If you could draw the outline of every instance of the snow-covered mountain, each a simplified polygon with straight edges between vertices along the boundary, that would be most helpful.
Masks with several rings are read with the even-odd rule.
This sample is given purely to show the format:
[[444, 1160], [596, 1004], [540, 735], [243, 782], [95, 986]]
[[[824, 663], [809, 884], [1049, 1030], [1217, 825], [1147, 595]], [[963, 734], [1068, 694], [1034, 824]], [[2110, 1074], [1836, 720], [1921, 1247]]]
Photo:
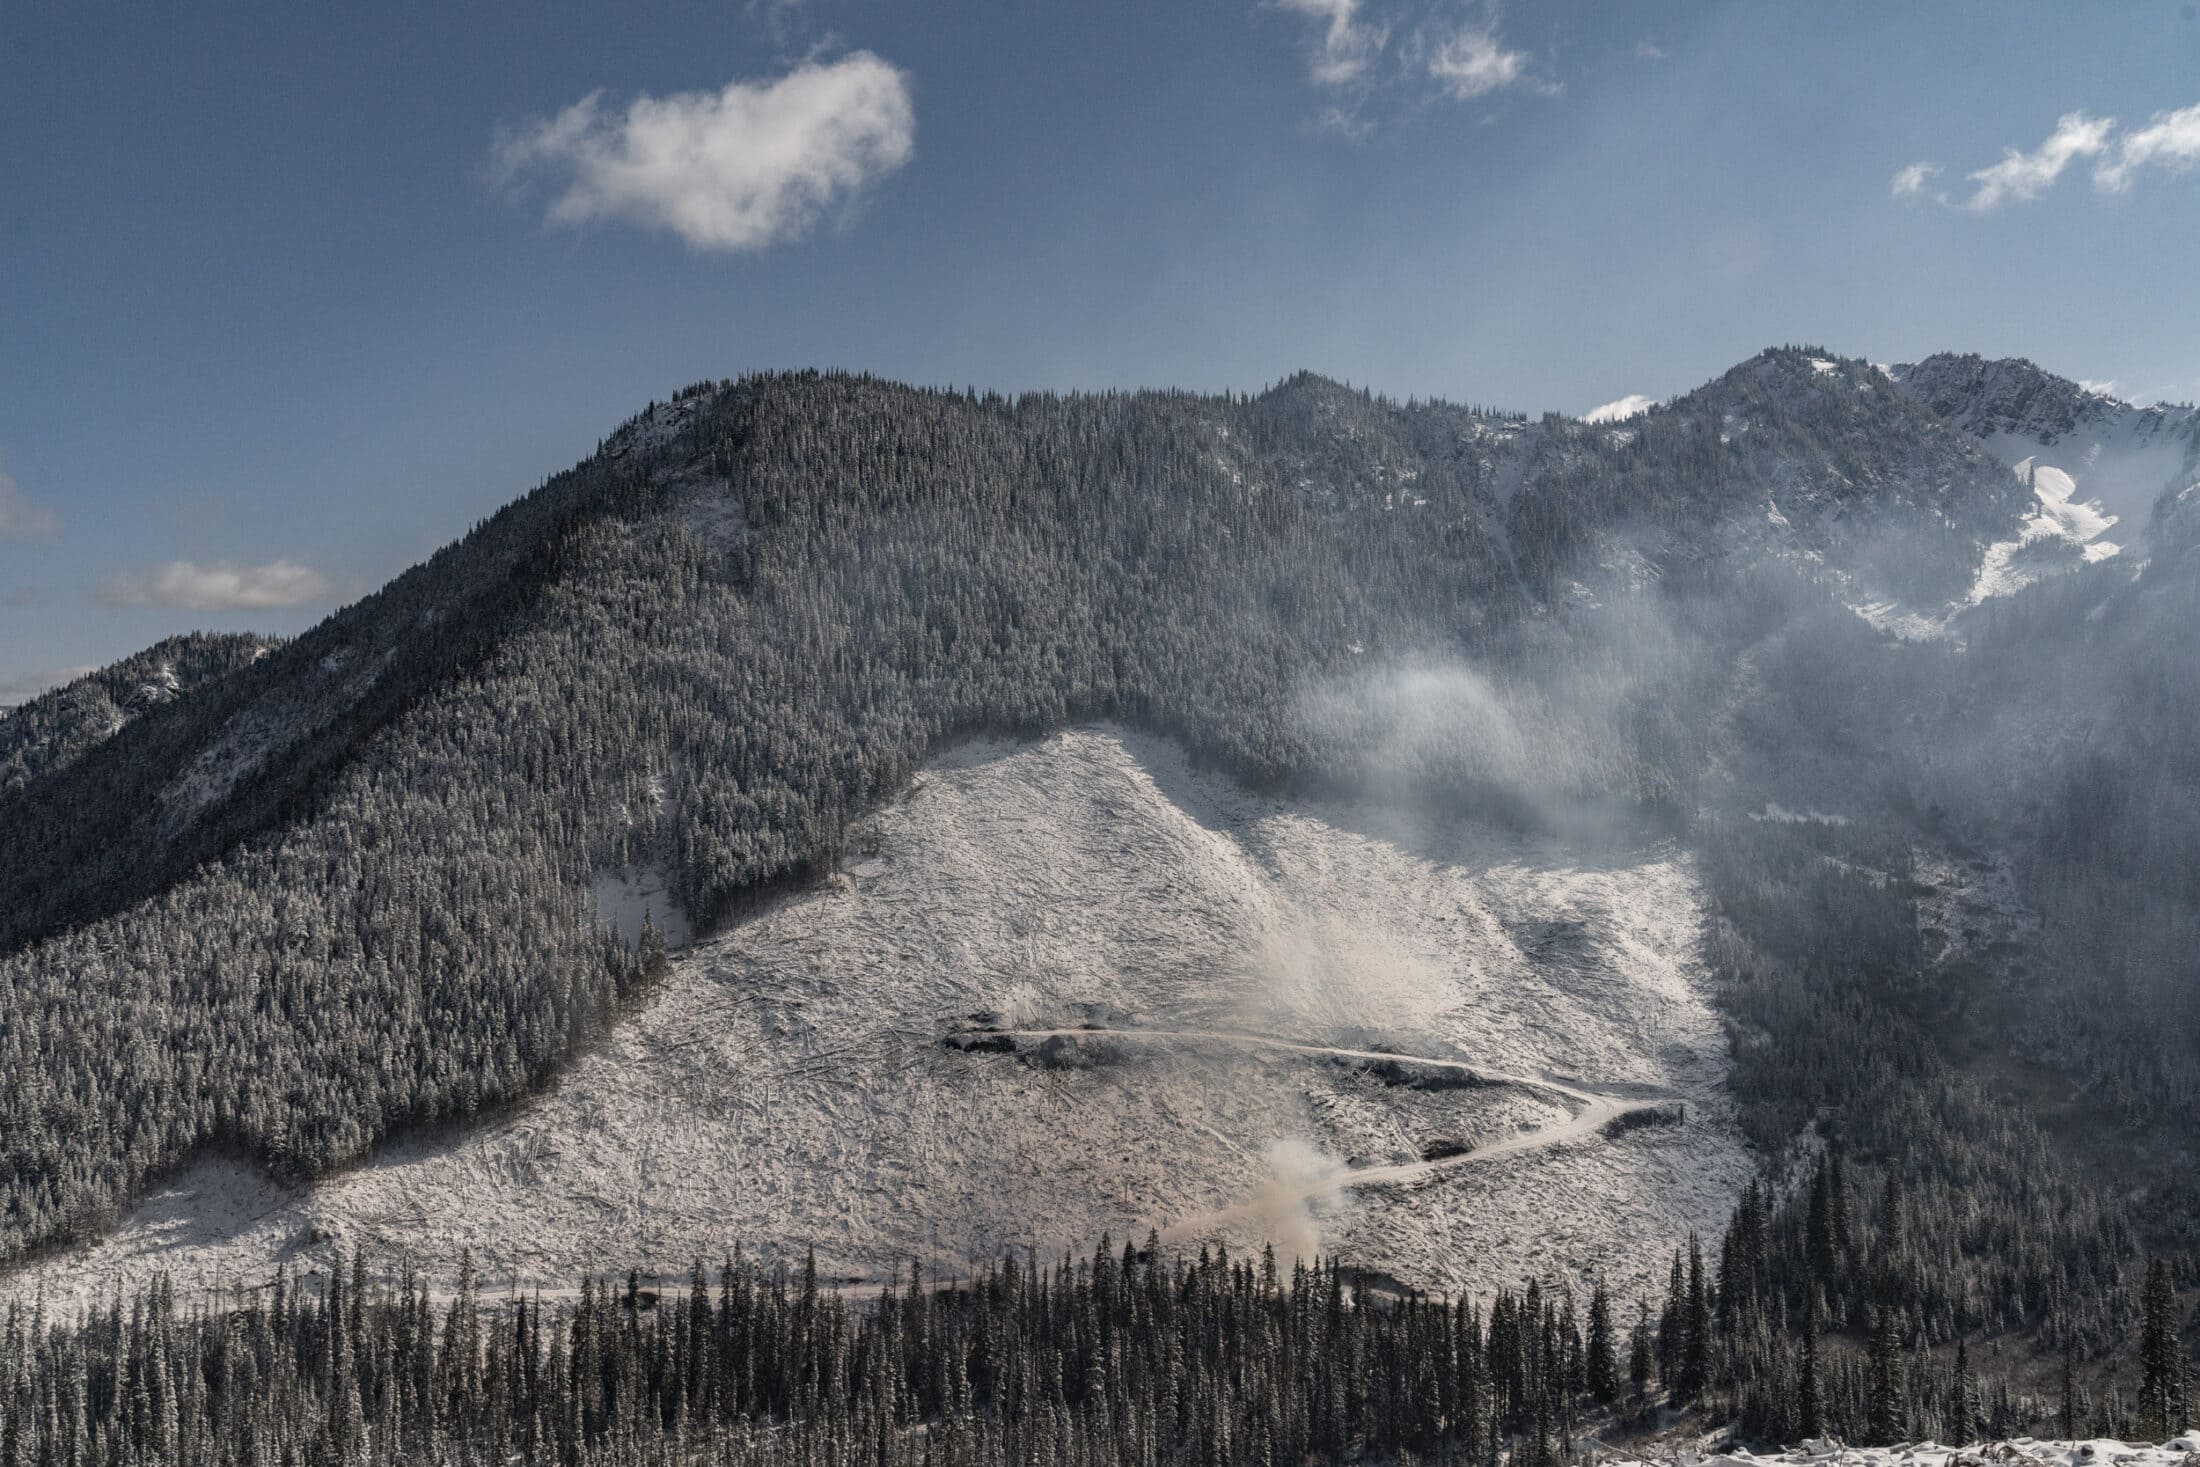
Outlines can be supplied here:
[[2121, 555], [2135, 561], [2145, 558], [2153, 520], [2200, 481], [2200, 408], [2162, 404], [2139, 406], [2043, 370], [2026, 360], [1943, 354], [1888, 370], [1904, 391], [1981, 441], [2026, 483], [2037, 503], [2016, 534], [1992, 545], [1968, 599], [1974, 603], [2010, 592], [2060, 570]]
[[[0, 795], [0, 1066], [26, 1083], [0, 1089], [0, 1254], [73, 1291], [171, 1264], [203, 1279], [366, 1242], [444, 1265], [463, 1242], [502, 1277], [683, 1263], [730, 1228], [779, 1258], [811, 1245], [848, 1276], [891, 1273], [914, 1252], [954, 1269], [1016, 1244], [1074, 1247], [1148, 1227], [1246, 1245], [1276, 1216], [1409, 1283], [1482, 1289], [1516, 1273], [1650, 1286], [1688, 1231], [1710, 1232], [1755, 1156], [1784, 1178], [1837, 1136], [1871, 1169], [1961, 1161], [1970, 1205], [2007, 1220], [1993, 1247], [1934, 1262], [1989, 1330], [2033, 1327], [2032, 1277], [2088, 1288], [2123, 1226], [2016, 1107], [1988, 1108], [1967, 1065], [2008, 1050], [1998, 988], [2062, 916], [2008, 845], [2036, 826], [2069, 851], [2151, 820], [2129, 864], [2173, 870], [2187, 831], [2171, 761], [2094, 737], [2081, 784], [2050, 768], [2018, 810], [1997, 771], [2052, 762], [2121, 696], [2136, 730], [2180, 726], [2185, 673], [2107, 683], [2079, 635], [2028, 638], [2008, 677], [1986, 637], [1884, 638], [1850, 612], [1947, 628], [2045, 520], [2102, 612], [2100, 647], [2172, 647], [2183, 606], [2085, 565], [2132, 489], [2147, 464], [2190, 461], [2190, 424], [1935, 360], [1902, 370], [1789, 346], [1617, 423], [1392, 402], [1304, 373], [1263, 394], [979, 397], [822, 373], [699, 384], [385, 589], [184, 696], [138, 698]], [[2130, 1116], [2174, 1112], [2195, 1080], [2179, 1049], [2150, 1069], [2107, 1027], [2069, 1049]], [[2087, 967], [2038, 978], [2031, 1012], [2106, 1012]], [[2128, 965], [2166, 1025], [2183, 1023], [2173, 971], [2135, 947]], [[2190, 492], [2159, 519], [2165, 546], [2200, 519]], [[2179, 892], [2130, 929], [2175, 935]], [[1621, 1113], [1673, 1100], [1685, 1124]]]

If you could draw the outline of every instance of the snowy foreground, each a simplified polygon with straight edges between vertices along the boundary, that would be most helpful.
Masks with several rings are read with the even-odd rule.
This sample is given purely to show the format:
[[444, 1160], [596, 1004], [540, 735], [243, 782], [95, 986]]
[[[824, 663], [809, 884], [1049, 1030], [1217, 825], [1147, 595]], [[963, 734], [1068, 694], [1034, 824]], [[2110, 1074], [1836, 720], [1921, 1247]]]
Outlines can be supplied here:
[[[550, 1089], [516, 1111], [396, 1146], [308, 1191], [283, 1189], [235, 1162], [202, 1162], [155, 1192], [95, 1246], [45, 1260], [0, 1285], [66, 1307], [168, 1271], [182, 1288], [262, 1283], [279, 1267], [322, 1269], [340, 1247], [406, 1254], [443, 1279], [468, 1249], [490, 1287], [571, 1284], [583, 1270], [679, 1274], [741, 1242], [751, 1255], [795, 1263], [813, 1243], [826, 1276], [854, 1285], [896, 1275], [915, 1257], [937, 1278], [1025, 1248], [1047, 1257], [1160, 1229], [1175, 1245], [1333, 1253], [1416, 1286], [1455, 1291], [1603, 1276], [1625, 1300], [1661, 1286], [1666, 1253], [1693, 1228], [1715, 1235], [1753, 1166], [1725, 1097], [1726, 1047], [1699, 970], [1700, 896], [1686, 861], [1668, 848], [1592, 850], [1360, 809], [1281, 803], [1196, 771], [1165, 741], [1088, 728], [1033, 744], [986, 742], [953, 750], [857, 835], [842, 873], [681, 951], [668, 977]], [[1683, 1124], [1618, 1125], [1622, 1111], [1686, 1105]], [[651, 882], [599, 888], [606, 908], [646, 897]]]
[[[1724, 1454], [1680, 1454], [1677, 1458], [1657, 1459], [1657, 1467], [1743, 1467], [1747, 1464], [1781, 1463], [1810, 1464], [1814, 1467], [2191, 1467], [2200, 1462], [2200, 1432], [2192, 1432], [2161, 1445], [2131, 1444], [2113, 1440], [2045, 1441], [2028, 1438], [1958, 1447], [1926, 1442], [1879, 1448], [1852, 1448], [1828, 1442], [1810, 1442], [1782, 1453], [1758, 1455], [1742, 1450]], [[1607, 1467], [1633, 1467], [1627, 1458], [1605, 1458]]]

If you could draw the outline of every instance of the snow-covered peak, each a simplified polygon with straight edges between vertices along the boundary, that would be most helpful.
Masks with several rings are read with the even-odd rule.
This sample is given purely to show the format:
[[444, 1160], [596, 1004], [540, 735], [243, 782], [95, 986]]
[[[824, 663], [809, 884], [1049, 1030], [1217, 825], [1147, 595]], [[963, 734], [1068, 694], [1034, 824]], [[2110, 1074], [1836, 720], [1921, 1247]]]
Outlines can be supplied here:
[[1903, 390], [1935, 412], [1981, 437], [2010, 433], [2050, 444], [2089, 425], [2099, 424], [2139, 410], [2082, 383], [2055, 375], [2022, 358], [1989, 359], [1973, 354], [1943, 354], [1893, 368], [1891, 374]]
[[2096, 562], [2141, 545], [2160, 506], [2171, 507], [2200, 483], [2200, 410], [2159, 405], [2142, 407], [2120, 400], [2098, 386], [2056, 376], [2023, 359], [1990, 360], [1973, 355], [1940, 355], [1890, 370], [1901, 389], [1935, 414], [1975, 435], [2034, 491], [2036, 504], [2015, 535], [1989, 548], [1970, 599], [1973, 603], [2014, 590], [2061, 569]]

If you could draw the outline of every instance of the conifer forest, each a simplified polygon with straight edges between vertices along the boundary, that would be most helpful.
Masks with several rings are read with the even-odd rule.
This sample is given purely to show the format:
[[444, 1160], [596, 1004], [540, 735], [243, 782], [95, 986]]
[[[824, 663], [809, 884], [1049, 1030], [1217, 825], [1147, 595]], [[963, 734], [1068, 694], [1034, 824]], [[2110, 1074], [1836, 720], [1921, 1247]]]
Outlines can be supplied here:
[[[2200, 989], [2191, 981], [2200, 663], [2176, 628], [2200, 612], [2199, 520], [2165, 499], [2142, 580], [2086, 565], [1964, 614], [1965, 641], [1890, 641], [1845, 605], [1865, 588], [1922, 603], [1957, 598], [2024, 488], [1954, 420], [1874, 369], [1781, 348], [1617, 432], [1373, 395], [1302, 374], [1257, 395], [986, 396], [811, 373], [694, 386], [424, 564], [293, 641], [189, 637], [45, 696], [1, 722], [0, 1257], [30, 1262], [98, 1236], [150, 1185], [209, 1152], [306, 1184], [407, 1133], [508, 1106], [597, 1042], [675, 961], [654, 929], [627, 943], [575, 899], [596, 871], [652, 863], [703, 928], [831, 872], [852, 826], [955, 740], [1109, 719], [1164, 735], [1248, 788], [1372, 797], [1404, 786], [1448, 820], [1605, 832], [1688, 848], [1708, 897], [1702, 958], [1727, 1025], [1738, 1122], [1762, 1163], [1721, 1236], [1687, 1239], [1658, 1298], [1528, 1280], [1486, 1298], [1404, 1287], [1343, 1260], [1125, 1246], [841, 1293], [809, 1271], [724, 1258], [679, 1281], [609, 1274], [500, 1293], [363, 1252], [246, 1294], [187, 1295], [162, 1282], [72, 1313], [13, 1297], [0, 1340], [0, 1463], [640, 1460], [1249, 1463], [1364, 1457], [1548, 1464], [1575, 1458], [1586, 1431], [1695, 1413], [1757, 1443], [2173, 1434], [2188, 1423], [2197, 1201], [2189, 1170], [2131, 1171], [2200, 1101]], [[1297, 690], [1382, 665], [1465, 655], [1532, 731], [1530, 756], [1453, 737], [1371, 741], [1364, 710]], [[2016, 948], [1934, 955], [1916, 847], [1994, 845], [2045, 921]], [[2088, 1073], [2079, 1115], [2124, 1137], [2122, 1157], [2084, 1154], [2002, 1091], [1995, 1055]], [[2003, 794], [2018, 717], [2037, 698], [2059, 698], [2087, 733], [2013, 818]], [[1871, 818], [1771, 819], [1840, 795]], [[1749, 509], [1772, 479], [1787, 485], [1777, 536]]]

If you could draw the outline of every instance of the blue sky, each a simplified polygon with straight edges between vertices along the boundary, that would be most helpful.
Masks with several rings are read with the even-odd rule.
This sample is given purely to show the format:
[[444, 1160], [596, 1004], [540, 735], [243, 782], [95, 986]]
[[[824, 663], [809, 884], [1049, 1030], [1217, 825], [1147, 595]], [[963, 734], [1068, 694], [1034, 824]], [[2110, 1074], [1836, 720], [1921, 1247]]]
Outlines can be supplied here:
[[1253, 390], [1303, 365], [1389, 392], [1576, 413], [1630, 393], [1670, 396], [1769, 344], [1804, 340], [1884, 361], [1945, 349], [2021, 355], [2141, 399], [2200, 397], [2200, 21], [2190, 0], [2068, 4], [1470, 3], [1466, 0], [753, 0], [311, 6], [195, 3], [14, 6], [0, 13], [0, 703], [189, 627], [299, 630], [574, 460], [639, 406], [690, 381], [768, 367], [843, 365], [921, 382], [1021, 388], [1166, 384]]

